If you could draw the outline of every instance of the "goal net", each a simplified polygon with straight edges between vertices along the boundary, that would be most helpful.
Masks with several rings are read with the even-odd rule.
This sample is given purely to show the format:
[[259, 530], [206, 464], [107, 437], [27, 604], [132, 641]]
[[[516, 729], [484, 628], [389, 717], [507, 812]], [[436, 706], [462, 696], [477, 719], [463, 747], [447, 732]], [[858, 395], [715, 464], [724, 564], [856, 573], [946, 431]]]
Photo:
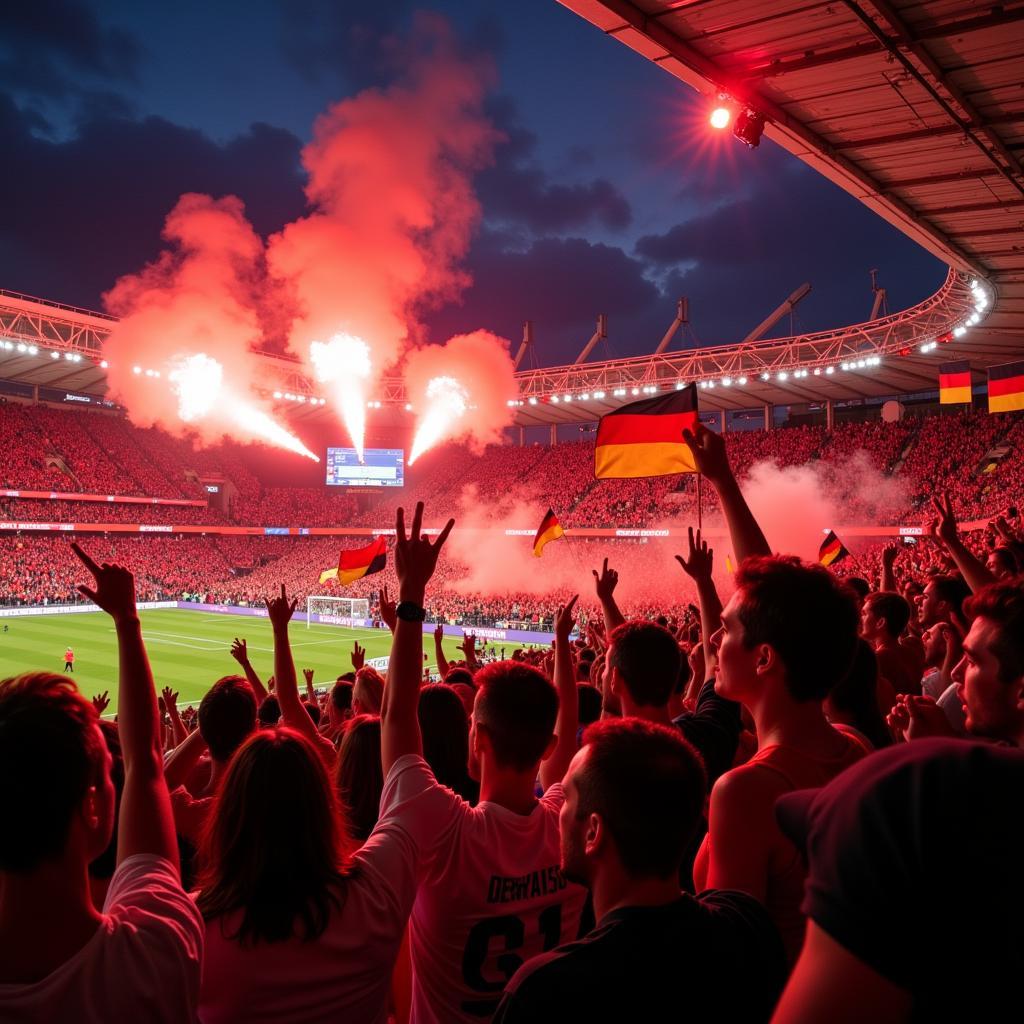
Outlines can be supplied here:
[[[307, 601], [307, 629], [310, 626], [314, 615], [321, 617], [331, 616], [327, 621], [340, 620], [364, 620], [369, 618], [369, 600], [365, 598], [355, 598], [331, 596], [308, 596]], [[343, 621], [338, 624], [349, 624]]]

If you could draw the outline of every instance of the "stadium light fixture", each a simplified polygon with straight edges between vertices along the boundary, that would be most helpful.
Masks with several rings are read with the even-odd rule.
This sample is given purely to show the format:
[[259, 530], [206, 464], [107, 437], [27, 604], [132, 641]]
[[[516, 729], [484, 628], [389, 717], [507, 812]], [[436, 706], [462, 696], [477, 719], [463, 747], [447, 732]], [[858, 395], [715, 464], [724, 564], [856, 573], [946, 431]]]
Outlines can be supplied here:
[[765, 119], [761, 114], [750, 108], [745, 108], [737, 115], [733, 128], [733, 135], [750, 148], [758, 148], [765, 126]]
[[632, 390], [632, 396], [636, 396], [640, 394], [640, 389], [636, 387], [635, 386]]
[[589, 393], [583, 393], [579, 396], [579, 400], [584, 401], [589, 401], [590, 397]]
[[737, 383], [741, 386], [745, 386], [747, 383], [747, 376], [740, 376]]
[[832, 366], [828, 366], [825, 370], [826, 375], [831, 375], [834, 373], [834, 369], [836, 369]]
[[627, 392], [625, 388], [618, 388], [613, 391], [613, 395], [616, 397], [625, 397]]
[[820, 367], [816, 367], [813, 372], [815, 376], [820, 376], [821, 374], [821, 369]]
[[718, 102], [712, 109], [709, 115], [709, 122], [711, 126], [717, 130], [722, 130], [728, 127], [732, 119], [732, 114], [730, 109], [723, 102]]
[[707, 382], [707, 387], [712, 390], [715, 386], [715, 381], [711, 380]]
[[572, 400], [572, 396], [571, 394], [567, 394], [563, 396], [563, 401], [567, 403], [571, 402]]
[[964, 336], [967, 332], [967, 328], [963, 326], [956, 326], [953, 331], [953, 335], [958, 338]]
[[[537, 405], [537, 398], [532, 395], [529, 399], [529, 404], [534, 406]], [[411, 410], [411, 406], [406, 407]]]
[[788, 379], [788, 373], [785, 371], [780, 371], [777, 375], [777, 380], [784, 381]]
[[551, 403], [557, 404], [559, 403], [559, 399], [557, 395], [552, 395], [550, 399]]
[[28, 348], [28, 354], [34, 356], [38, 354], [38, 348], [34, 345], [30, 345]]
[[134, 366], [133, 369], [133, 373], [136, 375], [140, 375], [142, 372], [142, 368], [139, 366]]
[[732, 379], [728, 377], [723, 378], [721, 382], [724, 387], [732, 387]]

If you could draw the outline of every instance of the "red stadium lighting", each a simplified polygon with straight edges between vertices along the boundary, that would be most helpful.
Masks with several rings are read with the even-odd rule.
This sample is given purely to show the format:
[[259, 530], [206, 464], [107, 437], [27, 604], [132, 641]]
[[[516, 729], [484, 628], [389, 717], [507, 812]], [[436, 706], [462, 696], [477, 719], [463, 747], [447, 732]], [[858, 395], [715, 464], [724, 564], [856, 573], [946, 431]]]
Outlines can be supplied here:
[[709, 122], [712, 127], [719, 130], [725, 129], [729, 126], [732, 115], [728, 107], [720, 104], [713, 108], [709, 116]]

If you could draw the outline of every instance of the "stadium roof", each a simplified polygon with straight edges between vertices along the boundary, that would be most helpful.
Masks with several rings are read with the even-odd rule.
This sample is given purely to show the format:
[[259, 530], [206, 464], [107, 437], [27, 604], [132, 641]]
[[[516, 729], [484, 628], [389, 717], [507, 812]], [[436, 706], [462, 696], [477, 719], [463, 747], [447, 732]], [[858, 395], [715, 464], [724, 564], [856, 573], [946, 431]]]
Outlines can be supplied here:
[[[985, 7], [956, 0], [828, 0], [559, 0], [595, 26], [710, 98], [722, 91], [766, 118], [765, 135], [819, 171], [950, 265], [951, 273], [938, 293], [918, 306], [882, 320], [807, 336], [519, 373], [516, 423], [523, 425], [589, 421], [652, 387], [662, 390], [681, 380], [715, 381], [701, 393], [701, 408], [715, 410], [867, 398], [934, 389], [939, 359], [970, 359], [975, 383], [983, 383], [987, 366], [1024, 356], [1024, 96], [1020, 71], [1024, 58], [1024, 0]], [[100, 395], [106, 381], [99, 347], [113, 321], [99, 314], [0, 292], [0, 336], [24, 343], [26, 351], [0, 351], [0, 377]], [[331, 411], [307, 402], [317, 391], [296, 360], [267, 356], [264, 361], [266, 392], [300, 404], [303, 416]], [[405, 406], [404, 382], [386, 380], [380, 395], [385, 410]], [[989, 303], [978, 312], [971, 281], [978, 280]], [[30, 355], [31, 343], [59, 352]], [[936, 338], [942, 343], [935, 351], [919, 351]]]
[[[946, 358], [969, 358], [978, 382], [987, 366], [1020, 356], [1024, 351], [1024, 95], [1020, 71], [1024, 58], [1024, 2], [981, 7], [952, 0], [893, 0], [808, 2], [797, 0], [558, 0], [608, 34], [710, 98], [722, 92], [765, 117], [765, 135], [829, 178], [955, 269], [993, 285], [994, 304], [983, 322], [940, 352]], [[844, 386], [839, 376], [803, 384], [804, 399], [774, 387], [757, 388], [745, 403], [722, 402], [722, 390], [701, 397], [705, 408], [850, 398], [922, 389], [922, 380], [935, 381], [935, 359], [915, 353], [892, 371], [887, 360], [869, 385]]]

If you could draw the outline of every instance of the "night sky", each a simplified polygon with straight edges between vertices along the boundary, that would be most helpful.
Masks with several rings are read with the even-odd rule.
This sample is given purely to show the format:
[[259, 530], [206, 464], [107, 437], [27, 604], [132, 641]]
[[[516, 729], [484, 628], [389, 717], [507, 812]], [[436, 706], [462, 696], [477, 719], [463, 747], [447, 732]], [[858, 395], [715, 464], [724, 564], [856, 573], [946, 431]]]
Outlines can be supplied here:
[[[485, 218], [466, 261], [474, 282], [461, 301], [428, 317], [432, 339], [483, 326], [518, 342], [523, 319], [533, 319], [540, 365], [571, 361], [590, 335], [597, 312], [609, 315], [609, 337], [591, 358], [642, 354], [653, 349], [672, 317], [678, 296], [689, 295], [695, 339], [702, 345], [737, 341], [804, 280], [815, 288], [794, 319], [797, 332], [866, 320], [871, 306], [869, 270], [878, 267], [892, 310], [911, 305], [936, 290], [946, 272], [941, 264], [851, 198], [765, 139], [757, 151], [706, 128], [704, 99], [551, 0], [440, 0], [428, 7], [448, 19], [464, 47], [492, 54], [498, 73], [487, 111], [505, 137], [493, 165], [475, 179]], [[5, 201], [0, 219], [0, 287], [96, 309], [118, 277], [157, 257], [163, 220], [183, 191], [238, 195], [256, 229], [265, 237], [305, 211], [299, 155], [315, 117], [332, 102], [388, 80], [387, 58], [418, 6], [395, 0], [248, 0], [244, 3], [34, 0], [0, 8], [0, 133]]]

